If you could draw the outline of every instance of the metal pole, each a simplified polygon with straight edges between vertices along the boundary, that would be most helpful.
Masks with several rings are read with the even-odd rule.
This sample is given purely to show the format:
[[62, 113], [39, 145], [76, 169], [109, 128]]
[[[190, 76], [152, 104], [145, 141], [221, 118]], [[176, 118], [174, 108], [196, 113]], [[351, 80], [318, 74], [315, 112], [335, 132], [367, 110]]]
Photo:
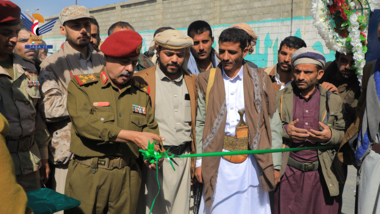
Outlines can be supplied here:
[[77, 6], [77, 0], [75, 1], [76, 3]]

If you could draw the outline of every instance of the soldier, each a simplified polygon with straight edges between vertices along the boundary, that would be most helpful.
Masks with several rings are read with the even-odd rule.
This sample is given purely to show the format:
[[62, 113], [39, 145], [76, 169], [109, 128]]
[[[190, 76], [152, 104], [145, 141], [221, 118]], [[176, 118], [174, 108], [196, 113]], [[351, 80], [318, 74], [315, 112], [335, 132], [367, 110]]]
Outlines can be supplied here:
[[[69, 85], [68, 92], [68, 111], [72, 122], [71, 151], [74, 155], [74, 159], [70, 162], [66, 183], [65, 194], [82, 202], [79, 207], [69, 211], [68, 213], [125, 213], [132, 214], [136, 212], [137, 204], [141, 181], [141, 172], [136, 160], [139, 156], [138, 149], [146, 149], [149, 141], [159, 142], [158, 127], [154, 117], [149, 96], [150, 89], [131, 78], [136, 67], [142, 44], [142, 37], [134, 31], [122, 31], [113, 34], [106, 39], [101, 47], [101, 51], [105, 54], [106, 66], [100, 73], [79, 75], [74, 76]], [[153, 164], [148, 167], [155, 169]]]
[[54, 165], [54, 177], [52, 181], [52, 186], [55, 191], [63, 194], [65, 187], [68, 163], [72, 156], [70, 152], [70, 134], [71, 124], [67, 110], [67, 90], [70, 79], [75, 75], [86, 74], [99, 73], [105, 64], [104, 58], [100, 53], [96, 51], [90, 43], [90, 34], [91, 30], [90, 15], [88, 11], [85, 7], [75, 5], [64, 8], [59, 15], [61, 24], [60, 28], [63, 35], [68, 39], [61, 47], [61, 49], [42, 62], [40, 75], [41, 89], [43, 102], [41, 102], [40, 108], [46, 121], [49, 126], [49, 130], [52, 136], [52, 141], [49, 147], [51, 153], [50, 160]]
[[24, 190], [22, 188], [16, 181], [14, 165], [10, 154], [6, 146], [5, 138], [9, 132], [9, 125], [7, 121], [0, 112], [0, 156], [2, 159], [2, 163], [0, 166], [0, 171], [2, 172], [2, 176], [0, 178], [1, 195], [0, 206], [0, 213], [24, 213], [26, 214], [33, 213], [31, 209], [27, 205], [27, 197]]
[[37, 71], [33, 63], [27, 59], [23, 59], [18, 55], [12, 53], [17, 41], [17, 34], [20, 28], [20, 7], [9, 1], [1, 1], [0, 4], [0, 100], [0, 111], [9, 122], [10, 130], [9, 134], [6, 139], [6, 143], [14, 163], [17, 182], [23, 187], [25, 191], [29, 191], [41, 188], [41, 177], [45, 183], [48, 178], [49, 171], [47, 145], [50, 139], [40, 115], [35, 108], [40, 97], [39, 86]]

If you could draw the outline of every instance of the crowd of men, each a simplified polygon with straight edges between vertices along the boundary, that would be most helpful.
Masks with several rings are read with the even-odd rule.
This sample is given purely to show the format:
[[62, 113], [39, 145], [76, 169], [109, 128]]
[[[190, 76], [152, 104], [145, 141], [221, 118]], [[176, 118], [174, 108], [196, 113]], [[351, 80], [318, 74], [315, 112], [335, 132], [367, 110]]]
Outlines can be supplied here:
[[[326, 62], [323, 54], [308, 47], [302, 39], [290, 35], [280, 43], [277, 63], [271, 67], [261, 68], [244, 58], [253, 52], [258, 37], [251, 27], [244, 23], [236, 24], [224, 30], [215, 41], [211, 27], [206, 21], [199, 20], [190, 24], [186, 35], [171, 27], [162, 27], [156, 30], [148, 52], [141, 54], [142, 38], [128, 22], [117, 22], [108, 28], [108, 38], [101, 42], [99, 24], [85, 7], [75, 5], [64, 8], [59, 15], [60, 33], [67, 38], [58, 51], [47, 57], [47, 50], [26, 49], [24, 45], [30, 45], [30, 30], [20, 26], [20, 7], [9, 1], [0, 1], [0, 153], [3, 161], [0, 165], [0, 213], [30, 213], [25, 192], [38, 189], [46, 185], [56, 191], [81, 201], [81, 205], [64, 213], [119, 213], [188, 214], [192, 209], [201, 214], [242, 213], [271, 213], [280, 214], [303, 213], [342, 213], [342, 193], [347, 174], [347, 165], [354, 164], [358, 169], [356, 213], [379, 213], [379, 174], [380, 148], [379, 144], [380, 74], [380, 61], [369, 62], [365, 67], [361, 85], [352, 66], [354, 62], [352, 53], [337, 53], [334, 62]], [[146, 150], [149, 142], [155, 142], [155, 149], [177, 155], [203, 153], [309, 147], [321, 148], [299, 151], [186, 158], [160, 159], [157, 164], [142, 160], [139, 149]], [[191, 195], [195, 195], [194, 204], [190, 204]], [[218, 41], [218, 51], [211, 46]]]

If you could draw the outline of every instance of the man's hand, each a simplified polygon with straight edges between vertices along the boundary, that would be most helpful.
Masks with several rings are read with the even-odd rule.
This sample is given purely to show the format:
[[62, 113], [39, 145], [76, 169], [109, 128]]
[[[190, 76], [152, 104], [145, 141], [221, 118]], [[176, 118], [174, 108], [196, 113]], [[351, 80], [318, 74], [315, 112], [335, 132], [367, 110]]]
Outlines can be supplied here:
[[199, 183], [203, 183], [202, 175], [201, 171], [202, 167], [197, 167], [195, 170], [195, 175]]
[[287, 127], [287, 133], [292, 140], [302, 141], [306, 140], [309, 136], [309, 134], [307, 130], [306, 129], [296, 128], [295, 126], [299, 121], [299, 119], [296, 120], [291, 122], [290, 122]]
[[[149, 160], [145, 160], [144, 163], [148, 169], [149, 168], [151, 170], [155, 171], [156, 169], [156, 164], [152, 164], [147, 161]], [[162, 157], [160, 160], [159, 158], [158, 164], [158, 168], [160, 169], [162, 165], [164, 159]]]
[[[140, 149], [145, 150], [146, 150], [148, 146], [148, 142], [153, 143], [153, 141], [155, 141], [157, 142], [161, 140], [163, 141], [164, 139], [157, 135], [152, 133], [144, 132], [140, 132], [135, 138], [134, 142]], [[157, 151], [159, 150], [159, 146], [157, 145], [155, 145], [155, 150]]]
[[332, 84], [327, 82], [323, 82], [321, 85], [322, 87], [329, 91], [333, 92], [337, 94], [339, 94], [337, 87], [336, 87]]
[[330, 140], [331, 138], [331, 132], [330, 128], [321, 122], [319, 122], [319, 125], [324, 129], [321, 131], [316, 131], [312, 129], [310, 129], [309, 135], [310, 135], [309, 139], [316, 142], [326, 142]]
[[39, 170], [41, 179], [43, 182], [44, 183], [46, 184], [49, 178], [50, 170], [49, 164], [47, 159], [43, 159], [42, 161], [41, 159], [41, 166]]
[[276, 185], [280, 182], [281, 178], [280, 171], [276, 170], [274, 170], [275, 184]]
[[[157, 135], [152, 133], [145, 132], [141, 132], [126, 130], [121, 130], [116, 139], [111, 140], [117, 142], [119, 142], [131, 143], [131, 142], [136, 144], [140, 149], [145, 150], [147, 149], [149, 140], [152, 144], [154, 140], [155, 141], [157, 142], [161, 140], [163, 141], [164, 139]], [[155, 144], [155, 150], [157, 151], [159, 150], [159, 146]]]

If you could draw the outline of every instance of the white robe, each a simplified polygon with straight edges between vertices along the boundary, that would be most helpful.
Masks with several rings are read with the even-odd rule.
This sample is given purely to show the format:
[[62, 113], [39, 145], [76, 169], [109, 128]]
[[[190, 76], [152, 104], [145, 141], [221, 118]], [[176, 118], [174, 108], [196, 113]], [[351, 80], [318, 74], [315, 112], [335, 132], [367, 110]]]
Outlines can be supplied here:
[[[246, 214], [248, 213], [267, 214], [271, 213], [269, 197], [269, 193], [263, 191], [262, 187], [260, 186], [259, 177], [261, 173], [261, 169], [253, 155], [249, 155], [245, 161], [239, 164], [232, 163], [221, 157], [217, 178], [216, 189], [214, 193], [214, 199], [211, 208], [207, 207], [204, 202], [204, 198], [203, 194], [199, 210], [199, 214]], [[234, 136], [235, 134], [236, 126], [240, 119], [238, 112], [238, 110], [244, 109], [243, 66], [238, 74], [234, 78], [230, 78], [223, 72], [223, 77], [225, 86], [227, 110], [227, 116], [225, 130], [226, 135]], [[201, 166], [201, 160], [197, 160], [197, 166]]]

